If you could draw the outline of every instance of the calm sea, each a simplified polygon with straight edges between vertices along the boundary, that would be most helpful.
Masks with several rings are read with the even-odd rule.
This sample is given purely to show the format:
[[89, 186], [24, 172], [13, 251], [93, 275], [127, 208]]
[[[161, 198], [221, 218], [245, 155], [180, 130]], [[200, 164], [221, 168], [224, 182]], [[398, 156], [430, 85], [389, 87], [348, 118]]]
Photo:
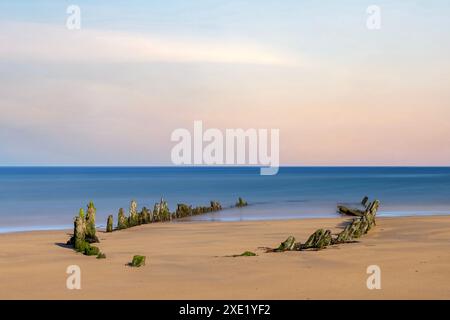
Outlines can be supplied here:
[[435, 214], [450, 214], [450, 168], [419, 167], [285, 167], [275, 176], [259, 176], [259, 168], [228, 168], [138, 167], [2, 167], [0, 171], [0, 232], [71, 228], [73, 219], [80, 207], [85, 207], [91, 199], [97, 207], [98, 226], [104, 225], [108, 214], [113, 214], [116, 219], [119, 207], [128, 208], [131, 199], [137, 200], [139, 207], [146, 206], [151, 208], [162, 197], [168, 201], [171, 210], [175, 210], [177, 202], [195, 205], [208, 205], [210, 200], [218, 200], [226, 207], [232, 206], [240, 195], [252, 205], [242, 209], [228, 208], [221, 212], [193, 218], [197, 220], [224, 221], [335, 217], [337, 202], [356, 203], [365, 195], [381, 200], [380, 216], [426, 215]]

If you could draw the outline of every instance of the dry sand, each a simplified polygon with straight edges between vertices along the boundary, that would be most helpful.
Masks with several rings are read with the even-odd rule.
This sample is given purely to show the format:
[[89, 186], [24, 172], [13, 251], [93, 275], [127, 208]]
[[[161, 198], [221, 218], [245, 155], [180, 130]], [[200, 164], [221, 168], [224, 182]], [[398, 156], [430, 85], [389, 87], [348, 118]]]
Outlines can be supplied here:
[[[109, 234], [100, 232], [100, 249], [107, 254], [107, 259], [100, 260], [82, 255], [62, 245], [69, 237], [70, 231], [49, 231], [6, 234], [0, 235], [0, 299], [81, 299], [85, 298], [110, 299], [398, 299], [450, 299], [450, 216], [431, 217], [377, 218], [378, 225], [358, 242], [331, 247], [318, 252], [265, 253], [260, 247], [275, 247], [289, 235], [293, 235], [302, 242], [317, 228], [325, 227], [337, 232], [342, 226], [343, 218], [282, 221], [164, 223], [141, 226]], [[81, 290], [67, 290], [66, 285], [66, 268], [70, 265], [78, 265], [81, 269]], [[370, 265], [378, 265], [381, 269], [381, 290], [368, 290], [366, 286], [366, 268]], [[134, 254], [147, 255], [147, 265], [138, 269], [126, 266]], [[254, 251], [259, 255], [255, 257], [227, 257], [248, 250]]]

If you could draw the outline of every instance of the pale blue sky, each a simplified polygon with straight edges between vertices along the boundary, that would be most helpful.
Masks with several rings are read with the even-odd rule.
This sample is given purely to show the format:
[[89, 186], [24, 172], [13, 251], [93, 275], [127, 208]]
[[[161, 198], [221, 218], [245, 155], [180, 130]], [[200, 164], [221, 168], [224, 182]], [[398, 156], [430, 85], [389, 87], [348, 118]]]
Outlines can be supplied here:
[[[193, 120], [203, 120], [208, 127], [228, 128], [241, 127], [279, 128], [281, 132], [281, 160], [283, 164], [318, 165], [448, 165], [450, 158], [450, 65], [450, 1], [301, 1], [297, 0], [221, 1], [202, 0], [182, 1], [0, 1], [0, 165], [61, 164], [76, 165], [127, 164], [134, 165], [170, 164], [170, 132], [179, 127], [191, 128]], [[80, 5], [83, 29], [69, 32], [65, 27], [68, 4]], [[381, 30], [369, 31], [366, 27], [366, 7], [373, 4], [381, 7]]]

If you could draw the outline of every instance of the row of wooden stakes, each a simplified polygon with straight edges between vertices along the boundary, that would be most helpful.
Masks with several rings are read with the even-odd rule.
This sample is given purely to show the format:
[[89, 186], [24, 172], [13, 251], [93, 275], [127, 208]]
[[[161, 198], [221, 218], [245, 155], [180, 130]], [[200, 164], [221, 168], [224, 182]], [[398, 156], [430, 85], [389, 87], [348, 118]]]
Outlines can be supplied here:
[[[178, 204], [175, 212], [170, 212], [167, 202], [162, 199], [155, 204], [153, 210], [149, 210], [144, 206], [139, 213], [137, 209], [137, 201], [131, 201], [128, 217], [126, 216], [123, 209], [119, 209], [118, 216], [117, 225], [114, 229], [113, 215], [109, 215], [107, 219], [106, 232], [110, 232], [125, 229], [144, 224], [168, 221], [203, 214], [219, 211], [223, 209], [221, 204], [216, 201], [211, 201], [209, 206], [199, 206], [195, 207], [185, 204]], [[96, 218], [96, 209], [92, 200], [88, 205], [86, 214], [84, 209], [80, 209], [79, 214], [74, 219], [74, 231], [73, 235], [67, 242], [67, 244], [73, 246], [74, 249], [86, 255], [97, 255], [98, 258], [104, 258], [105, 256], [98, 248], [92, 245], [92, 243], [98, 243], [99, 239], [96, 235], [96, 228], [95, 224]], [[247, 202], [240, 197], [235, 206], [240, 207], [247, 206]]]

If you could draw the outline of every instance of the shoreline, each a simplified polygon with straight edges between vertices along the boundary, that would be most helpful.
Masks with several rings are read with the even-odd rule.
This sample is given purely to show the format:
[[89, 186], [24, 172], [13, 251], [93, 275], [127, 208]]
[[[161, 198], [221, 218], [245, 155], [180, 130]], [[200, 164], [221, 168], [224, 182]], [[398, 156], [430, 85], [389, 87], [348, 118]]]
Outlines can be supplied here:
[[[356, 242], [335, 246], [319, 251], [265, 253], [264, 247], [275, 247], [291, 235], [303, 242], [316, 228], [329, 228], [333, 233], [342, 229], [343, 222], [352, 219], [347, 217], [320, 219], [298, 219], [294, 220], [192, 223], [159, 223], [144, 225], [112, 233], [98, 232], [100, 240], [99, 247], [108, 257], [100, 260], [77, 253], [65, 244], [72, 230], [40, 231], [0, 234], [0, 267], [1, 299], [282, 299], [450, 299], [450, 290], [447, 284], [450, 278], [450, 254], [448, 250], [450, 235], [450, 216], [429, 216], [425, 217], [391, 217], [377, 218], [377, 227]], [[82, 273], [82, 290], [67, 290], [66, 285], [66, 268], [70, 265], [79, 265]], [[380, 266], [382, 274], [382, 290], [367, 290], [367, 266], [376, 264]], [[140, 268], [131, 268], [126, 265], [135, 253], [147, 256], [147, 264]], [[254, 257], [228, 257], [249, 250], [258, 254]]]
[[[163, 222], [164, 223], [179, 223], [183, 224], [192, 223], [222, 223], [245, 222], [261, 222], [265, 221], [269, 222], [284, 221], [308, 220], [335, 219], [342, 219], [350, 217], [337, 214], [335, 217], [324, 216], [312, 217], [314, 216], [281, 218], [262, 218], [235, 220], [236, 219], [226, 220], [214, 220], [202, 219], [202, 216], [194, 216], [192, 220], [191, 217], [185, 218], [181, 218], [176, 220]], [[16, 234], [37, 232], [56, 231], [62, 231], [73, 232], [73, 226], [72, 225], [58, 226], [48, 226], [32, 227], [21, 230], [5, 231], [0, 227], [0, 235]], [[450, 216], [450, 213], [434, 213], [426, 214], [422, 213], [416, 214], [410, 214], [392, 215], [378, 212], [377, 219], [400, 218], [427, 217], [435, 217]], [[102, 224], [98, 224], [97, 231], [102, 232], [106, 230], [106, 225]], [[5, 229], [17, 228], [16, 229], [21, 227], [13, 227]]]

